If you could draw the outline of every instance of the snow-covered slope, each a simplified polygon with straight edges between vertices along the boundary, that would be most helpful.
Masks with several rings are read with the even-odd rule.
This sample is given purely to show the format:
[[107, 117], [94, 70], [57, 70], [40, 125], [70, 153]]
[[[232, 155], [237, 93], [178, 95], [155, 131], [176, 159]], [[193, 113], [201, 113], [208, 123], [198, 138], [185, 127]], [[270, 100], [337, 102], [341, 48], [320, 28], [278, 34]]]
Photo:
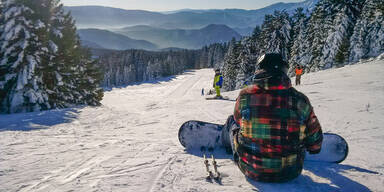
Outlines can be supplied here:
[[[215, 183], [209, 183], [204, 180], [205, 172], [202, 158], [184, 151], [177, 139], [178, 128], [184, 121], [192, 119], [221, 123], [233, 112], [234, 101], [207, 101], [200, 95], [202, 87], [207, 91], [212, 85], [211, 81], [214, 74], [212, 69], [189, 71], [181, 75], [158, 81], [114, 89], [106, 94], [101, 107], [89, 107], [33, 113], [8, 115], [0, 115], [0, 191], [133, 191], [137, 192], [160, 191], [218, 191], [222, 192], [249, 191], [384, 191], [384, 118], [384, 61], [373, 61], [369, 63], [360, 64], [303, 75], [302, 85], [296, 88], [308, 95], [325, 131], [337, 133], [345, 137], [350, 147], [350, 154], [342, 164], [334, 165], [305, 162], [303, 174], [291, 182], [280, 184], [259, 183], [247, 180], [227, 156], [218, 156], [219, 171], [223, 173], [222, 185]], [[239, 91], [223, 93], [234, 100]]]

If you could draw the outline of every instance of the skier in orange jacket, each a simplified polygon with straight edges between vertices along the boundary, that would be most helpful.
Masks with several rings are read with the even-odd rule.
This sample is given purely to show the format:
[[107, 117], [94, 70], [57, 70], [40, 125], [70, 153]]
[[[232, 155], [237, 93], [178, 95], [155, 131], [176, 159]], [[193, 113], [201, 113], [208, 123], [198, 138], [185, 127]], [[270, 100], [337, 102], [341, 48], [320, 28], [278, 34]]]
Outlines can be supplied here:
[[296, 71], [296, 86], [301, 84], [301, 76], [303, 73], [303, 67], [299, 65], [297, 65], [296, 68], [295, 73]]

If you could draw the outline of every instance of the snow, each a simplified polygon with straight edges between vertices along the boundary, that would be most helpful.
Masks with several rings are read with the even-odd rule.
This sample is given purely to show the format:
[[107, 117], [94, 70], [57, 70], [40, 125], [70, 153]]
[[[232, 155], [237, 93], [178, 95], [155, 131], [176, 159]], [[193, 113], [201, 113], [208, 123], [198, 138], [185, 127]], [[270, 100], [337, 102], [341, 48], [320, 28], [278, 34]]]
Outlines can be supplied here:
[[54, 35], [60, 38], [63, 38], [63, 35], [61, 31], [54, 28], [52, 29], [54, 34]]
[[11, 111], [17, 111], [21, 109], [22, 107], [23, 102], [24, 104], [24, 98], [22, 92], [18, 91], [16, 91], [13, 93], [13, 97], [11, 97], [11, 101], [10, 106], [11, 104], [10, 108], [13, 110]]
[[4, 31], [6, 32], [10, 31], [13, 26], [14, 28], [15, 23], [15, 19], [13, 18], [11, 19], [5, 24]]
[[39, 19], [36, 24], [35, 29], [40, 29], [45, 27], [45, 24]]
[[23, 9], [19, 7], [12, 7], [4, 13], [4, 17], [6, 21], [7, 20], [11, 18], [12, 17], [14, 17], [20, 15]]
[[20, 90], [24, 88], [24, 84], [25, 86], [28, 82], [28, 78], [27, 80], [28, 75], [28, 71], [26, 70], [28, 70], [25, 66], [18, 74], [18, 78], [17, 83], [16, 90]]
[[64, 85], [63, 80], [62, 82], [62, 77], [59, 73], [55, 71], [56, 81], [57, 79], [57, 85], [60, 86]]
[[[205, 168], [201, 157], [184, 151], [177, 138], [178, 129], [185, 121], [193, 119], [218, 123], [224, 123], [228, 115], [233, 114], [234, 102], [218, 100], [207, 101], [200, 95], [202, 87], [208, 92], [212, 85], [213, 69], [207, 69], [188, 71], [181, 75], [121, 88], [115, 88], [105, 94], [101, 107], [82, 107], [31, 113], [7, 115], [0, 115], [0, 191], [157, 191], [213, 191], [227, 192], [240, 191], [303, 191], [384, 191], [384, 131], [382, 127], [384, 123], [384, 66], [384, 60], [376, 60], [340, 68], [302, 75], [302, 85], [296, 88], [308, 96], [321, 123], [324, 131], [341, 134], [348, 142], [350, 149], [349, 157], [341, 164], [323, 164], [305, 162], [303, 174], [289, 183], [275, 184], [263, 183], [247, 180], [237, 167], [233, 164], [227, 155], [217, 155], [217, 161], [219, 166], [218, 170], [223, 174], [222, 184], [205, 182]], [[222, 94], [234, 100], [239, 91], [225, 92]]]
[[54, 42], [50, 40], [49, 43], [49, 45], [51, 49], [53, 52], [53, 53], [57, 53], [58, 49], [58, 47]]
[[29, 55], [25, 58], [27, 58], [28, 64], [28, 74], [27, 79], [31, 79], [33, 76], [33, 74], [37, 65], [38, 65], [38, 63], [34, 57], [30, 55]]
[[377, 60], [384, 60], [384, 53], [380, 54], [377, 58]]
[[4, 76], [4, 80], [2, 81], [0, 81], [0, 88], [3, 89], [5, 84], [11, 79], [17, 76], [15, 75], [17, 74], [7, 74]]

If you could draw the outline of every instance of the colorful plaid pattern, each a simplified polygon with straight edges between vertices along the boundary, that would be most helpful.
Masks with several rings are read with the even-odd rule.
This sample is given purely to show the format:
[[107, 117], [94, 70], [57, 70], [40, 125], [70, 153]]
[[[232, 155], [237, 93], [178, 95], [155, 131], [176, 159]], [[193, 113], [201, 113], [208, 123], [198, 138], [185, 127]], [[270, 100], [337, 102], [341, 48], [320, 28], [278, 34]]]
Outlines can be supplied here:
[[307, 97], [293, 88], [288, 77], [284, 75], [280, 77], [267, 78], [254, 82], [254, 85], [248, 87], [242, 90], [237, 100], [234, 115], [236, 121], [240, 126], [240, 132], [235, 139], [235, 149], [239, 157], [239, 166], [242, 171], [252, 179], [271, 182], [279, 182], [289, 180], [296, 177], [301, 173], [303, 164], [305, 148], [310, 152], [315, 153], [320, 151], [322, 139], [322, 132], [321, 127], [315, 115]]

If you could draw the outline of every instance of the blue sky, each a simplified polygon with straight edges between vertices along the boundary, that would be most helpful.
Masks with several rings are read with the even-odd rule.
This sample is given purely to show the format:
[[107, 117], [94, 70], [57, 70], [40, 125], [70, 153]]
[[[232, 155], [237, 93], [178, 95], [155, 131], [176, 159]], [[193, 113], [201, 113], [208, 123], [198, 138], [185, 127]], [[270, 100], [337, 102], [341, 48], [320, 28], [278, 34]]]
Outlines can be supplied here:
[[62, 3], [67, 6], [93, 5], [98, 5], [107, 6], [125, 9], [137, 9], [155, 11], [166, 11], [182, 9], [186, 8], [193, 9], [223, 9], [228, 8], [251, 9], [257, 9], [279, 2], [300, 2], [305, 0], [241, 0], [61, 0]]

